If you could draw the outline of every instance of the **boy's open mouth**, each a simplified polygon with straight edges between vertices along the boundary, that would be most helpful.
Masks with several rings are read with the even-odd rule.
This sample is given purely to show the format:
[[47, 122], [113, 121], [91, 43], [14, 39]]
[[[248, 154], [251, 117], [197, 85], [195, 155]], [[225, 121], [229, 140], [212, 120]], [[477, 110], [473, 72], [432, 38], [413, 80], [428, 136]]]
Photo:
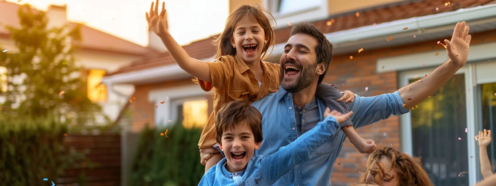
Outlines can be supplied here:
[[244, 158], [246, 154], [246, 152], [231, 152], [231, 155], [234, 160], [240, 160]]
[[289, 65], [285, 65], [285, 71], [284, 73], [289, 76], [290, 75], [294, 75], [298, 74], [301, 70], [300, 68], [294, 65], [288, 64]]
[[243, 45], [243, 47], [244, 51], [245, 49], [246, 54], [250, 56], [255, 55], [255, 52], [258, 45], [256, 44], [247, 44]]

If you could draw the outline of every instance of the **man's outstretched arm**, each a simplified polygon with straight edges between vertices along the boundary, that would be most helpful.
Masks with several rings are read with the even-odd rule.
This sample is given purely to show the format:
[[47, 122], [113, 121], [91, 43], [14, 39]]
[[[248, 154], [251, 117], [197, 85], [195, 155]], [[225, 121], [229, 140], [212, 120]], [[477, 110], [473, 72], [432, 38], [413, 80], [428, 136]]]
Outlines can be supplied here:
[[435, 92], [455, 74], [460, 68], [464, 66], [467, 60], [469, 52], [469, 47], [471, 39], [471, 35], [468, 35], [469, 28], [464, 21], [456, 24], [451, 40], [445, 40], [446, 48], [449, 58], [446, 62], [437, 68], [435, 70], [420, 81], [417, 81], [399, 89], [399, 93], [406, 108], [412, 108], [430, 96]]

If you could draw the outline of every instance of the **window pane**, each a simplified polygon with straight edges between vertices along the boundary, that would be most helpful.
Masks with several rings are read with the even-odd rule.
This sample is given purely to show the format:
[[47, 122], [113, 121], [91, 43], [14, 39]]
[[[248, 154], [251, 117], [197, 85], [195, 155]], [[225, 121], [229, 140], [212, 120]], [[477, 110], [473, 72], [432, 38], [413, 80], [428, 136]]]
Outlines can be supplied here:
[[[488, 84], [484, 84], [481, 86], [482, 110], [482, 125], [483, 129], [487, 129], [491, 130], [492, 134], [491, 135], [493, 139], [495, 139], [494, 135], [493, 130], [496, 129], [496, 83], [492, 83]], [[487, 149], [489, 158], [494, 173], [496, 170], [495, 161], [496, 163], [496, 144], [493, 140]]]
[[205, 100], [197, 100], [193, 101], [187, 101], [183, 103], [182, 108], [183, 118], [182, 122], [184, 127], [186, 128], [190, 128], [194, 127], [197, 128], [201, 128], [206, 124], [208, 117], [208, 102]]
[[89, 70], [87, 82], [88, 86], [87, 91], [88, 97], [91, 101], [96, 102], [102, 102], [106, 101], [107, 97], [107, 90], [105, 85], [104, 84], [100, 84], [104, 75], [105, 75], [105, 71], [103, 70]]
[[[467, 153], [468, 155], [467, 140], [465, 131], [466, 125], [466, 106], [465, 83], [464, 74], [458, 74], [454, 76], [432, 96], [419, 104], [417, 108], [413, 109], [411, 112], [413, 144], [413, 156], [422, 158], [422, 165], [429, 175], [434, 185], [465, 186], [469, 184], [467, 174], [462, 174], [459, 178], [458, 175], [462, 172], [467, 172], [468, 168]], [[418, 81], [416, 79], [409, 82]]]
[[293, 13], [317, 7], [320, 5], [322, 0], [280, 0], [279, 3], [278, 9], [278, 13], [282, 14]]

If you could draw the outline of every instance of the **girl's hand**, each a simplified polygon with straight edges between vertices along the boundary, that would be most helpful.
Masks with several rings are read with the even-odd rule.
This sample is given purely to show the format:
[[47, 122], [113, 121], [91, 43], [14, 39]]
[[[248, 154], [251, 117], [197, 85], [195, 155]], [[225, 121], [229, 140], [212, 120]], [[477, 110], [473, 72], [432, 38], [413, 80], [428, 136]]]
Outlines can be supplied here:
[[468, 34], [469, 30], [469, 27], [465, 25], [467, 24], [464, 22], [458, 22], [455, 27], [451, 40], [451, 41], [446, 39], [444, 40], [446, 44], [446, 49], [448, 56], [452, 62], [456, 65], [460, 67], [464, 66], [468, 58], [470, 41], [471, 41], [471, 35]]
[[166, 11], [165, 6], [165, 2], [162, 3], [162, 8], [159, 16], [159, 7], [158, 9], [159, 0], [156, 0], [155, 7], [154, 6], [154, 2], [152, 2], [150, 9], [150, 11], [146, 13], [146, 18], [149, 25], [149, 28], [156, 34], [160, 36], [166, 33], [168, 33], [168, 27]]
[[491, 136], [491, 131], [489, 130], [484, 129], [484, 132], [480, 131], [479, 132], [478, 139], [479, 147], [481, 147], [485, 148], [490, 144], [492, 139]]
[[347, 103], [353, 102], [356, 95], [353, 92], [346, 90], [343, 92], [343, 96], [336, 101], [340, 101], [338, 102], [345, 100], [346, 100], [346, 104]]
[[351, 111], [345, 114], [342, 114], [338, 112], [335, 110], [334, 110], [331, 112], [329, 108], [327, 108], [324, 114], [325, 119], [326, 118], [330, 116], [333, 116], [339, 124], [340, 123], [341, 123], [345, 121], [350, 117], [353, 112]]

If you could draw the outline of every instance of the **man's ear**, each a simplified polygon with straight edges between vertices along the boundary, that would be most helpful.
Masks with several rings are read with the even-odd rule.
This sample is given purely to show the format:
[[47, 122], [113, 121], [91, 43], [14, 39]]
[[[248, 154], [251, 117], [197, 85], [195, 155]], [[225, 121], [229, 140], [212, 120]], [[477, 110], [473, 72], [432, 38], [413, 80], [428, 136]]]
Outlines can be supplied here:
[[319, 76], [320, 75], [324, 74], [325, 70], [326, 72], [327, 66], [324, 62], [320, 62], [322, 63], [318, 63], [316, 69], [317, 67], [316, 72]]
[[260, 148], [261, 144], [261, 142], [256, 142], [255, 145], [255, 150], [258, 150]]

